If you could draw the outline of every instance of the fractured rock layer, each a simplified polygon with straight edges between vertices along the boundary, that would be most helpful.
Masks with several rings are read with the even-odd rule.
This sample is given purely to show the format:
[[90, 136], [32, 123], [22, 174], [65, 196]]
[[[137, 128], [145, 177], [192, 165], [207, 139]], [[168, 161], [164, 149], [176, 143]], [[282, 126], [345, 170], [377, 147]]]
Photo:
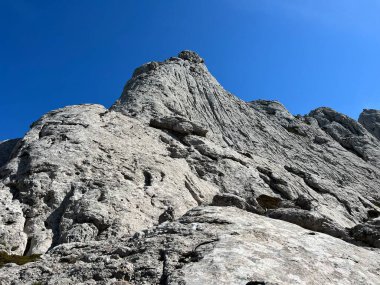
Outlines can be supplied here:
[[[324, 234], [312, 232], [295, 225], [254, 214], [232, 207], [199, 207], [192, 210], [175, 222], [164, 223], [154, 228], [143, 231], [128, 239], [122, 238], [117, 240], [66, 244], [56, 247], [40, 261], [22, 267], [10, 266], [0, 272], [0, 277], [5, 285], [12, 284], [13, 280], [18, 280], [18, 284], [31, 284], [27, 282], [45, 282], [49, 284], [78, 284], [84, 282], [88, 284], [185, 284], [189, 285], [208, 284], [235, 284], [239, 285], [258, 284], [377, 284], [380, 277], [380, 256], [378, 252], [354, 246]], [[115, 283], [121, 279], [126, 283]]]

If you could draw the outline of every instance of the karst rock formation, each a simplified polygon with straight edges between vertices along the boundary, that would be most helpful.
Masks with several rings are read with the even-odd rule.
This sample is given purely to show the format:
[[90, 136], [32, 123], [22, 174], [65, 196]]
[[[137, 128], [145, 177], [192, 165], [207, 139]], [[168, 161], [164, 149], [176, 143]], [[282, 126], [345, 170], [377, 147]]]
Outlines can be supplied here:
[[70, 106], [50, 112], [32, 124], [30, 130], [23, 138], [0, 142], [0, 251], [9, 255], [27, 256], [41, 254], [37, 261], [19, 265], [8, 263], [0, 267], [0, 284], [150, 284], [171, 285], [234, 284], [241, 285], [268, 284], [380, 284], [380, 111], [364, 110], [358, 121], [323, 106], [304, 116], [292, 116], [280, 102], [259, 100], [246, 103], [225, 90], [208, 71], [202, 58], [193, 51], [182, 51], [179, 55], [160, 62], [150, 62], [136, 69], [119, 98], [109, 109], [95, 104]]

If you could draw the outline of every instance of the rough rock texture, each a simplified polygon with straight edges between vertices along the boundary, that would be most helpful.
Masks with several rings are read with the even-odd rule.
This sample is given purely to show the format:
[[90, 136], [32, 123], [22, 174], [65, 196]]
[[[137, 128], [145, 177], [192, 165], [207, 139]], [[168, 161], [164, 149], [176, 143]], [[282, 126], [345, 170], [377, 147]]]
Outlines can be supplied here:
[[1, 167], [6, 164], [9, 160], [11, 156], [12, 152], [16, 145], [20, 140], [18, 139], [11, 139], [13, 140], [0, 141], [0, 167]]
[[320, 127], [343, 147], [347, 150], [352, 152], [365, 161], [370, 163], [380, 168], [380, 142], [371, 136], [365, 128], [359, 123], [345, 115], [340, 114], [329, 108], [320, 108], [311, 112], [309, 115], [317, 120]]
[[380, 277], [380, 259], [379, 250], [370, 250], [352, 245], [324, 234], [312, 232], [295, 225], [261, 216], [231, 207], [200, 207], [192, 210], [175, 222], [164, 223], [154, 228], [143, 231], [127, 239], [123, 238], [110, 242], [71, 243], [56, 247], [40, 261], [20, 267], [11, 264], [4, 270], [0, 271], [0, 278], [4, 285], [13, 284], [30, 284], [34, 282], [63, 285], [68, 284], [185, 284], [189, 285], [210, 284], [234, 284], [238, 285], [259, 284], [378, 284]]
[[378, 139], [380, 140], [380, 110], [366, 109], [360, 114], [359, 118], [359, 122], [373, 135]]
[[260, 100], [246, 103], [224, 90], [207, 69], [202, 58], [194, 52], [185, 51], [163, 62], [150, 62], [136, 69], [120, 97], [109, 110], [99, 105], [72, 106], [50, 112], [34, 123], [23, 139], [0, 143], [0, 250], [13, 254], [26, 255], [44, 253], [41, 261], [19, 267], [11, 265], [0, 270], [6, 284], [27, 284], [32, 281], [53, 284], [90, 284], [97, 282], [104, 284], [191, 284], [261, 284], [337, 284], [377, 284], [380, 238], [379, 220], [380, 212], [380, 142], [369, 127], [329, 108], [319, 108], [304, 116], [292, 116], [280, 102]]
[[211, 202], [214, 194], [218, 191], [216, 187], [194, 175], [185, 160], [174, 160], [168, 155], [167, 144], [162, 141], [171, 137], [162, 132], [146, 126], [135, 120], [114, 112], [108, 112], [104, 107], [97, 105], [84, 105], [68, 107], [49, 113], [33, 124], [32, 128], [20, 143], [14, 157], [2, 170], [3, 181], [6, 186], [5, 193], [12, 194], [16, 205], [22, 204], [25, 220], [22, 238], [9, 240], [6, 245], [12, 248], [22, 248], [27, 242], [26, 254], [43, 253], [53, 246], [64, 242], [106, 239], [112, 236], [129, 235], [144, 228], [158, 224], [159, 216], [169, 207], [174, 207], [177, 217], [199, 204]]
[[327, 108], [320, 108], [303, 117], [294, 117], [280, 103], [258, 100], [247, 104], [223, 89], [208, 71], [202, 60], [193, 53], [191, 61], [178, 57], [157, 64], [156, 68], [131, 79], [126, 85], [122, 95], [111, 109], [148, 123], [162, 118], [179, 117], [184, 118], [208, 130], [206, 138], [185, 136], [173, 129], [169, 132], [198, 151], [187, 157], [180, 148], [171, 150], [175, 156], [182, 155], [201, 178], [217, 185], [221, 191], [237, 195], [253, 203], [259, 196], [264, 194], [292, 202], [302, 198], [312, 204], [310, 210], [315, 211], [337, 223], [340, 227], [349, 228], [368, 219], [368, 211], [379, 211], [380, 143], [368, 131], [357, 122], [344, 115]]
[[263, 113], [269, 115], [276, 117], [281, 123], [281, 125], [286, 125], [290, 122], [294, 120], [294, 116], [286, 109], [284, 105], [277, 101], [259, 100], [254, 101], [250, 102], [250, 106], [251, 106], [258, 111]]

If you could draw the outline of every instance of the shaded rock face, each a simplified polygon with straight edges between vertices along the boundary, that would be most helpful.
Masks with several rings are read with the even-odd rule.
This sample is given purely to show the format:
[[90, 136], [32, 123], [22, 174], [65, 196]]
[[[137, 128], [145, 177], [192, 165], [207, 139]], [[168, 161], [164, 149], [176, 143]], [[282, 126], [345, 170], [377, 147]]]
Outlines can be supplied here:
[[11, 157], [12, 152], [16, 145], [20, 140], [21, 139], [10, 139], [12, 140], [1, 141], [0, 144], [0, 167], [1, 167], [7, 163]]
[[359, 122], [374, 136], [378, 139], [380, 140], [380, 110], [366, 109], [360, 114], [359, 118]]
[[48, 113], [34, 123], [23, 139], [0, 143], [0, 250], [13, 254], [25, 255], [46, 253], [41, 261], [19, 267], [10, 265], [0, 270], [0, 278], [7, 284], [27, 284], [32, 281], [47, 284], [299, 284], [375, 284], [379, 278], [380, 231], [378, 221], [380, 214], [380, 141], [363, 121], [358, 122], [329, 108], [319, 108], [304, 116], [292, 116], [280, 102], [260, 100], [246, 103], [224, 90], [207, 69], [202, 58], [192, 51], [185, 51], [163, 62], [150, 62], [136, 69], [120, 97], [110, 109], [97, 105], [70, 106]]

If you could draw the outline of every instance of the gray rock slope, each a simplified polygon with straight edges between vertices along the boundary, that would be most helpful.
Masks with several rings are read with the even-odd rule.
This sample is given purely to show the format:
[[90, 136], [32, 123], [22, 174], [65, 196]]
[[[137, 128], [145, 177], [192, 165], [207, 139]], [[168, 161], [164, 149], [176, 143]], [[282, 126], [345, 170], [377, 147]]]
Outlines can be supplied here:
[[292, 116], [280, 102], [260, 100], [246, 103], [224, 90], [207, 69], [202, 58], [193, 52], [185, 51], [163, 62], [150, 62], [136, 69], [120, 97], [110, 109], [97, 105], [70, 106], [48, 113], [32, 125], [23, 139], [0, 143], [0, 251], [19, 255], [44, 254], [40, 261], [20, 266], [10, 264], [0, 270], [1, 284], [96, 284], [215, 284], [314, 284], [379, 284], [380, 212], [380, 141], [376, 134], [376, 112], [364, 111], [359, 122], [328, 108], [319, 108], [304, 116]]

